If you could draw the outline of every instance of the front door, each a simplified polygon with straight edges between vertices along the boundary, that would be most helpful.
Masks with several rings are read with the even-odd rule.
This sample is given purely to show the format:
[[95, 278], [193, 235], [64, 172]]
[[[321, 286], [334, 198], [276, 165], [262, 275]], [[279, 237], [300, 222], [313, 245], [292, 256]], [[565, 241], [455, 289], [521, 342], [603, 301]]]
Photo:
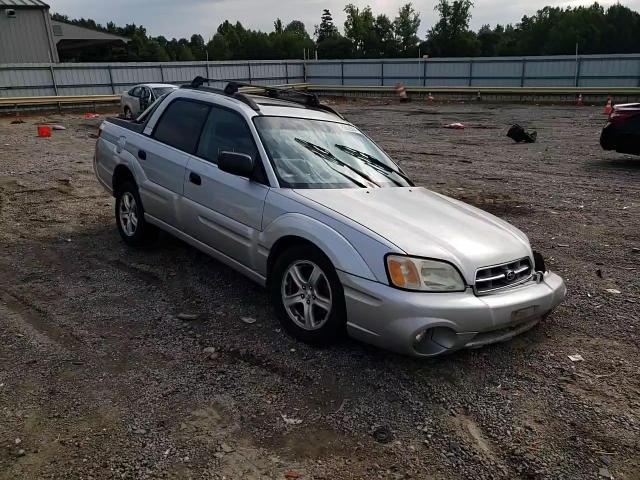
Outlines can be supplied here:
[[[187, 165], [184, 187], [183, 208], [184, 230], [190, 235], [213, 248], [251, 268], [255, 267], [257, 260], [252, 256], [256, 249], [258, 233], [262, 230], [262, 216], [268, 188], [254, 139], [244, 118], [238, 113], [219, 106], [212, 106], [208, 119], [203, 129], [196, 155], [191, 157]], [[217, 165], [218, 154], [223, 151], [233, 151], [251, 155], [257, 165], [255, 178], [250, 179], [244, 178], [221, 171]]]

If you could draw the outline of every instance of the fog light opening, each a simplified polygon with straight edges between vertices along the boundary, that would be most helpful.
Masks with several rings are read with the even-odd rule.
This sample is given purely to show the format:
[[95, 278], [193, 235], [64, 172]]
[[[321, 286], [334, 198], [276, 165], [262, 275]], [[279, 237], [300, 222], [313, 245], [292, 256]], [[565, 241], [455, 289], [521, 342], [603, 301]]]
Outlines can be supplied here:
[[423, 330], [415, 335], [414, 344], [416, 346], [420, 344], [426, 335], [428, 331], [429, 330]]

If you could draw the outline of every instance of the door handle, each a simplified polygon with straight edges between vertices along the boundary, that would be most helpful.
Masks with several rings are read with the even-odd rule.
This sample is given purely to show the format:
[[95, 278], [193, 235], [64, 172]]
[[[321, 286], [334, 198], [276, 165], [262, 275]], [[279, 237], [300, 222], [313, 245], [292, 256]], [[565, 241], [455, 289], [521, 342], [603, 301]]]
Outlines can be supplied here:
[[189, 177], [189, 181], [194, 184], [197, 185], [201, 185], [201, 179], [200, 175], [190, 172]]
[[139, 159], [144, 160], [146, 160], [147, 156], [145, 151], [144, 150], [140, 150], [139, 149], [138, 154]]

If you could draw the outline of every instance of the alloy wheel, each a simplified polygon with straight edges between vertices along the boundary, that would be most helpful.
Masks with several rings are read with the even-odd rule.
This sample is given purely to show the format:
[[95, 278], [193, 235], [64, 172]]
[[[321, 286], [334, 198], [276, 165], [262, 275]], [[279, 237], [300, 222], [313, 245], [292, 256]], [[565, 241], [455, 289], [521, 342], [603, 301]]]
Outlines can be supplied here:
[[328, 321], [332, 308], [332, 295], [328, 279], [322, 269], [313, 262], [306, 260], [300, 260], [291, 264], [286, 270], [282, 280], [281, 289], [282, 302], [289, 317], [298, 326], [306, 330], [318, 330]]
[[137, 204], [134, 196], [129, 192], [125, 192], [122, 196], [119, 209], [119, 216], [122, 229], [127, 236], [131, 237], [135, 234], [138, 224], [138, 219]]

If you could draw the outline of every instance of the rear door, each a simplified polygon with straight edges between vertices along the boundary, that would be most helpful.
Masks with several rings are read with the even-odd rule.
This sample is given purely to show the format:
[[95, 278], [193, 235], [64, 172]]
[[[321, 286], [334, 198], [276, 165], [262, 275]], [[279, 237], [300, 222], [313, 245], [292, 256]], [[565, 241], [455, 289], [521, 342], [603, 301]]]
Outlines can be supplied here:
[[183, 188], [186, 166], [192, 154], [196, 151], [199, 137], [210, 110], [209, 104], [178, 97], [164, 109], [150, 136], [140, 135], [140, 143], [137, 147], [137, 151], [132, 153], [137, 156], [146, 178], [140, 186], [140, 192], [146, 213], [176, 228], [181, 228], [178, 211]]
[[[184, 230], [193, 237], [249, 267], [255, 266], [254, 252], [258, 234], [262, 228], [262, 217], [265, 199], [269, 188], [254, 137], [245, 119], [237, 112], [220, 106], [212, 105], [195, 155], [188, 162], [184, 187]], [[242, 178], [222, 171], [217, 166], [218, 154], [223, 151], [230, 151], [244, 153], [252, 156], [256, 164], [256, 170], [253, 179]]]

